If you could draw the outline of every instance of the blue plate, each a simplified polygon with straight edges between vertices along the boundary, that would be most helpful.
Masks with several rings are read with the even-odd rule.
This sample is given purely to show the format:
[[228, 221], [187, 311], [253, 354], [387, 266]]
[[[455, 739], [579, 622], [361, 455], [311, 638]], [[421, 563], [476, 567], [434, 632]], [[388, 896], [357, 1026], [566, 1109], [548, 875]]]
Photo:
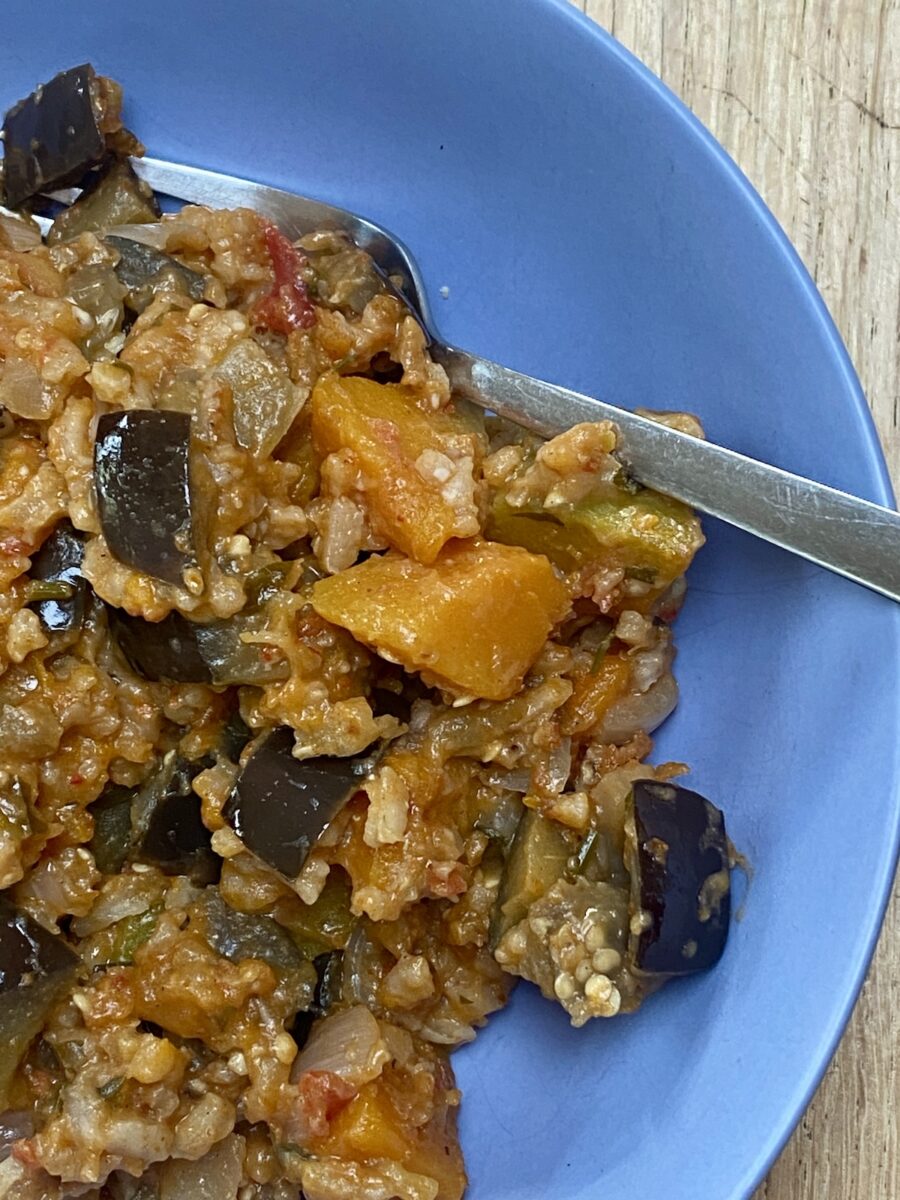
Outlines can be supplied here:
[[[546, 0], [368, 0], [155, 1], [140, 6], [112, 0], [5, 0], [0, 75], [4, 105], [63, 67], [88, 59], [126, 85], [128, 119], [154, 153], [296, 188], [368, 214], [396, 232], [417, 253], [445, 336], [516, 367], [622, 403], [693, 410], [715, 440], [877, 501], [891, 501], [884, 463], [851, 365], [815, 288], [767, 210], [729, 159], [677, 100], [620, 47], [565, 4]], [[634, 1016], [577, 1030], [526, 986], [474, 1045], [456, 1056], [472, 1199], [723, 1200], [747, 1195], [773, 1160], [819, 1080], [855, 1000], [881, 920], [898, 846], [898, 612], [889, 602], [710, 521], [709, 544], [694, 568], [688, 606], [677, 624], [682, 705], [659, 739], [656, 755], [690, 761], [693, 785], [726, 809], [733, 838], [754, 864], [755, 877], [723, 963], [707, 977], [672, 985]]]

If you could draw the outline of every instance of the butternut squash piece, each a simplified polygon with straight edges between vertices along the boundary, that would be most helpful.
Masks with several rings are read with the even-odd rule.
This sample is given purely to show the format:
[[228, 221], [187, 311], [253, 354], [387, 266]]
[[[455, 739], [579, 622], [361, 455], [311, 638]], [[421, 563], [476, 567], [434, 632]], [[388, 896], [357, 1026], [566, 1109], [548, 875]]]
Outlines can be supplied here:
[[333, 1155], [341, 1159], [359, 1162], [386, 1158], [398, 1163], [406, 1170], [432, 1178], [439, 1184], [436, 1200], [459, 1200], [465, 1188], [466, 1180], [462, 1159], [455, 1133], [455, 1111], [440, 1104], [431, 1120], [419, 1128], [402, 1117], [392, 1102], [386, 1082], [382, 1077], [364, 1086], [355, 1098], [331, 1120], [328, 1134], [312, 1143], [311, 1148], [316, 1155]]
[[566, 615], [569, 605], [567, 590], [555, 574], [547, 558], [516, 548], [476, 539], [449, 544], [429, 567], [391, 553], [368, 560], [313, 585], [312, 606], [327, 620], [350, 631], [358, 639], [410, 670], [423, 671], [440, 685], [470, 696], [502, 701], [516, 693], [554, 625]]
[[573, 692], [563, 707], [561, 714], [561, 731], [566, 735], [573, 735], [584, 732], [594, 727], [612, 706], [627, 690], [630, 679], [630, 670], [628, 662], [623, 656], [611, 655], [604, 658], [597, 668], [575, 679]]
[[331, 373], [318, 381], [311, 397], [312, 442], [319, 457], [350, 450], [359, 468], [369, 521], [375, 534], [406, 555], [426, 564], [433, 563], [443, 545], [452, 538], [471, 536], [480, 532], [480, 520], [473, 489], [473, 466], [480, 462], [483, 445], [471, 422], [455, 411], [425, 412], [416, 404], [414, 392], [400, 385], [384, 384], [360, 377], [342, 377]]

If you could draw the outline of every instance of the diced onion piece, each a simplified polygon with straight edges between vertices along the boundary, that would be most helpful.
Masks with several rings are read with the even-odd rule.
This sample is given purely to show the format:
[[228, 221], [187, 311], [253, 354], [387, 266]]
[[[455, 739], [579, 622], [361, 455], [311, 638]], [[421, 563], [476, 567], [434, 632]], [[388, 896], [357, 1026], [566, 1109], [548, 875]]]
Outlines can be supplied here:
[[355, 1090], [379, 1076], [390, 1057], [377, 1021], [368, 1009], [361, 1004], [315, 1022], [307, 1043], [293, 1064], [292, 1077], [298, 1081], [306, 1072], [326, 1072], [338, 1076]]

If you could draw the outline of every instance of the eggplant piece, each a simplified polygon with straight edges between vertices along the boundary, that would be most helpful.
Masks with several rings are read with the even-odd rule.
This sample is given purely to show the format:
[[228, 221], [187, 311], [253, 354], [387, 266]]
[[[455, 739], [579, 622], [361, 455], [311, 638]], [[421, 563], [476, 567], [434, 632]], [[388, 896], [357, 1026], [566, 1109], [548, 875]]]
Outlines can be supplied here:
[[174, 611], [159, 623], [150, 623], [117, 610], [111, 610], [111, 629], [129, 664], [140, 674], [153, 681], [211, 683], [221, 685], [261, 684], [287, 679], [291, 671], [287, 660], [273, 648], [240, 639], [243, 632], [255, 632], [263, 619], [260, 614], [239, 614], [229, 619], [203, 624], [192, 622]]
[[222, 732], [220, 745], [221, 753], [224, 757], [235, 763], [239, 760], [241, 753], [253, 735], [237, 708], [229, 718]]
[[145, 783], [134, 790], [111, 783], [89, 809], [94, 821], [94, 834], [89, 847], [100, 871], [106, 874], [119, 873], [126, 862], [140, 861], [154, 865], [167, 875], [189, 875], [198, 885], [217, 881], [221, 862], [211, 849], [211, 835], [202, 822], [200, 799], [192, 789], [192, 780], [202, 770], [213, 764], [212, 757], [188, 762], [172, 750]]
[[286, 680], [290, 675], [290, 665], [281, 652], [273, 646], [241, 640], [242, 633], [255, 634], [261, 632], [266, 620], [266, 613], [245, 612], [228, 619], [195, 626], [200, 654], [207, 666], [213, 683], [221, 685], [257, 685]]
[[119, 254], [119, 261], [115, 268], [118, 279], [127, 290], [127, 305], [132, 312], [139, 314], [147, 307], [157, 291], [168, 283], [173, 283], [197, 302], [204, 300], [207, 279], [204, 275], [187, 267], [168, 255], [150, 246], [126, 237], [115, 235], [107, 235], [105, 242]]
[[290, 880], [298, 875], [315, 843], [351, 797], [358, 791], [367, 768], [361, 760], [323, 757], [299, 761], [292, 756], [294, 737], [291, 728], [281, 727], [269, 734], [256, 748], [247, 761], [223, 810], [223, 815], [248, 850]]
[[731, 910], [729, 849], [722, 812], [698, 793], [668, 783], [636, 781], [633, 788], [632, 811], [626, 821], [626, 861], [631, 877], [632, 930], [628, 954], [638, 974], [664, 977], [687, 974], [711, 968], [721, 957], [727, 940]]
[[105, 171], [90, 182], [78, 199], [55, 218], [47, 237], [48, 245], [70, 240], [86, 232], [97, 232], [124, 224], [141, 224], [157, 221], [161, 213], [152, 189], [137, 176], [129, 161], [113, 161]]
[[79, 959], [61, 936], [50, 933], [4, 898], [0, 897], [0, 1107], [9, 1107], [9, 1090], [17, 1069], [31, 1042], [43, 1025], [50, 1011], [74, 979]]
[[307, 961], [294, 942], [287, 930], [271, 917], [240, 912], [230, 907], [214, 888], [204, 893], [205, 935], [211, 947], [234, 964], [252, 958], [266, 962], [281, 974], [301, 969]]
[[57, 75], [7, 112], [3, 123], [5, 204], [15, 209], [42, 191], [77, 183], [89, 169], [101, 161], [107, 151], [105, 135], [101, 127], [103, 113], [97, 98], [96, 75], [90, 64], [82, 64]]
[[89, 809], [94, 822], [94, 832], [89, 846], [98, 870], [104, 874], [116, 874], [120, 872], [127, 858], [132, 842], [131, 809], [133, 789], [110, 783]]
[[81, 571], [84, 549], [84, 537], [66, 520], [57, 526], [33, 557], [29, 574], [32, 584], [60, 585], [58, 594], [50, 595], [51, 589], [31, 586], [29, 590], [29, 607], [36, 611], [45, 630], [52, 632], [74, 632], [80, 630], [83, 624], [86, 603], [90, 588]]
[[181, 683], [212, 683], [212, 677], [209, 667], [203, 657], [197, 637], [198, 626], [175, 611], [156, 624], [131, 616], [121, 610], [109, 608], [109, 621], [111, 633], [129, 664], [138, 673], [148, 680]]
[[317, 976], [313, 1000], [309, 1008], [297, 1013], [290, 1031], [299, 1048], [302, 1049], [309, 1037], [314, 1021], [326, 1015], [342, 999], [343, 983], [343, 951], [338, 950], [320, 954], [313, 961]]
[[111, 553], [121, 562], [171, 584], [184, 586], [184, 571], [196, 564], [192, 531], [193, 513], [190, 472], [191, 417], [185, 413], [153, 410], [134, 410], [105, 414], [99, 417], [94, 455], [95, 483], [102, 529]]
[[166, 755], [160, 768], [134, 796], [131, 803], [131, 849], [128, 857], [157, 866], [166, 875], [189, 875], [195, 883], [205, 884], [217, 882], [222, 862], [211, 848], [211, 833], [202, 822], [200, 797], [192, 790], [192, 781], [199, 772], [212, 764], [212, 760], [186, 761], [173, 751]]

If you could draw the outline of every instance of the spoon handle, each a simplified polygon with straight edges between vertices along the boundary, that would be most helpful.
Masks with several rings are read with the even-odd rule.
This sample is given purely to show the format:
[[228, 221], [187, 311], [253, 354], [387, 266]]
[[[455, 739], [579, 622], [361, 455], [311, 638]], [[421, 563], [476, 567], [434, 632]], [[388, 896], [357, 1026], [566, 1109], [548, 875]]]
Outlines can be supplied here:
[[895, 600], [900, 600], [900, 513], [672, 429], [650, 419], [559, 386], [541, 381], [458, 349], [434, 345], [431, 353], [447, 370], [452, 386], [476, 403], [548, 437], [581, 422], [608, 419], [619, 428], [621, 455], [641, 482]]

